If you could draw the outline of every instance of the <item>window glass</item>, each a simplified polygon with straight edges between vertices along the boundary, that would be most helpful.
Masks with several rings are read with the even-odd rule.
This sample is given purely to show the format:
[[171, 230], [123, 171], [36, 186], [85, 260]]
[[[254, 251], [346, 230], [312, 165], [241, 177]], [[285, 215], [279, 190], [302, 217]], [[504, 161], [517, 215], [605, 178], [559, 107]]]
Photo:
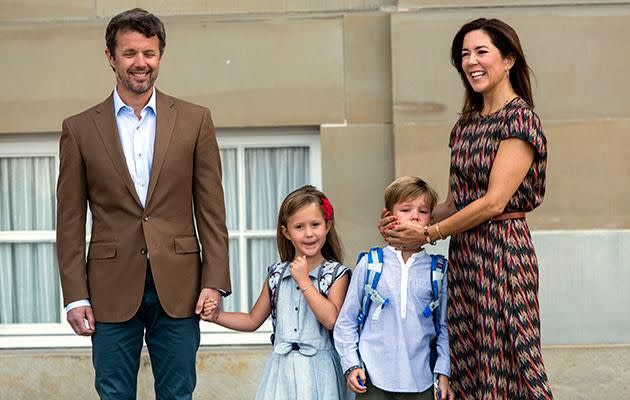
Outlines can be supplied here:
[[0, 157], [0, 230], [3, 234], [0, 244], [0, 324], [35, 323], [52, 323], [60, 321], [60, 295], [58, 275], [53, 243], [47, 242], [46, 231], [50, 232], [54, 230], [55, 222], [55, 197], [56, 163], [54, 156], [36, 156], [14, 157]]

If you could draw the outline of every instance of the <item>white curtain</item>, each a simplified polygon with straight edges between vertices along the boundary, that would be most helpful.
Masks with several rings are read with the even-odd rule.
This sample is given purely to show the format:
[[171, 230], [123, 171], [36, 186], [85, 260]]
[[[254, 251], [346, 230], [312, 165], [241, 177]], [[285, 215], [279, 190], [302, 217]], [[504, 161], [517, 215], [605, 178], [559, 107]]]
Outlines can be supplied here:
[[[289, 192], [309, 182], [309, 147], [285, 147], [281, 148], [249, 148], [244, 150], [244, 165], [239, 164], [238, 150], [234, 148], [222, 149], [223, 183], [225, 194], [227, 227], [232, 232], [239, 232], [239, 226], [243, 225], [246, 231], [268, 230], [274, 232], [279, 204]], [[55, 323], [61, 320], [61, 305], [58, 271], [53, 243], [20, 243], [0, 242], [0, 323]], [[56, 170], [54, 157], [0, 157], [0, 231], [55, 231], [55, 192]], [[224, 306], [226, 310], [240, 310], [242, 300], [251, 307], [257, 298], [266, 275], [266, 267], [278, 259], [274, 234], [268, 237], [247, 239], [244, 251], [246, 259], [240, 260], [239, 238], [235, 237], [229, 240], [230, 261], [233, 295], [226, 299]], [[239, 185], [239, 168], [244, 168], [245, 182]], [[239, 204], [239, 190], [245, 190], [244, 204]], [[244, 207], [245, 221], [239, 221], [239, 207]], [[90, 229], [90, 220], [88, 214], [87, 233]], [[241, 290], [244, 281], [248, 290]]]
[[248, 283], [247, 281], [249, 306], [251, 308], [257, 299], [267, 276], [267, 267], [275, 262], [279, 261], [275, 236], [274, 238], [252, 239], [248, 240]]
[[239, 225], [238, 190], [238, 164], [237, 149], [233, 148], [220, 149], [220, 153], [222, 164], [222, 179], [226, 211], [226, 220], [227, 226], [229, 231], [238, 230]]
[[[221, 149], [227, 223], [229, 231], [236, 234], [229, 242], [230, 259], [230, 269], [233, 293], [222, 303], [225, 311], [248, 311], [257, 299], [266, 275], [266, 267], [278, 260], [275, 233], [265, 237], [249, 238], [243, 241], [245, 249], [241, 249], [238, 232], [265, 231], [275, 231], [279, 205], [289, 192], [308, 183], [310, 175], [309, 166], [309, 147], [285, 147], [281, 148], [246, 148], [243, 155], [244, 165], [239, 164], [238, 150], [234, 148]], [[239, 185], [239, 168], [244, 168], [245, 181]], [[244, 204], [239, 204], [239, 188], [244, 191]], [[239, 221], [239, 209], [244, 208], [245, 221]], [[245, 259], [241, 260], [241, 250], [246, 254]], [[241, 306], [243, 302], [248, 305], [246, 310]]]
[[[233, 148], [220, 149], [222, 165], [222, 179], [226, 211], [226, 224], [229, 231], [237, 231], [239, 227], [238, 188], [238, 165], [237, 150]], [[225, 311], [240, 311], [239, 302], [239, 289], [240, 284], [239, 263], [239, 244], [238, 239], [233, 238], [229, 240], [229, 265], [233, 294], [226, 298], [223, 302], [222, 306]]]
[[[60, 295], [58, 273], [54, 251], [54, 243], [0, 243], [0, 323], [40, 323], [60, 321]], [[55, 226], [55, 157], [0, 157], [0, 231], [6, 232], [17, 231], [53, 231]]]
[[261, 148], [247, 149], [245, 153], [246, 183], [246, 191], [247, 229], [276, 229], [277, 212], [282, 201], [287, 194], [309, 182], [309, 149], [305, 147], [287, 147], [285, 148]]
[[[278, 211], [282, 201], [288, 193], [308, 183], [310, 175], [309, 166], [309, 147], [285, 147], [283, 148], [253, 148], [245, 150], [246, 200], [247, 229], [256, 230], [271, 230], [275, 231], [276, 227]], [[275, 235], [268, 239], [249, 239], [247, 248], [248, 262], [248, 292], [249, 308], [253, 305], [259, 294], [266, 275], [266, 267], [278, 260]]]

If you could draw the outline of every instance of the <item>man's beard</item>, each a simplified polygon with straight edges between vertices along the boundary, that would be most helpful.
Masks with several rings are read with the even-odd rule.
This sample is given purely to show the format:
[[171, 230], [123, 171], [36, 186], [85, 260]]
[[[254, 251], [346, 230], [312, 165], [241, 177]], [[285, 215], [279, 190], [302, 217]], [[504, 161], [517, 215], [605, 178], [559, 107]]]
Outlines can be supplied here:
[[[133, 92], [137, 94], [142, 94], [146, 93], [150, 89], [151, 89], [155, 80], [152, 69], [149, 69], [147, 74], [148, 78], [144, 83], [138, 84], [133, 81], [132, 74], [131, 72], [124, 74], [117, 72], [118, 79], [126, 88]], [[135, 72], [140, 72], [138, 71], [132, 71]]]

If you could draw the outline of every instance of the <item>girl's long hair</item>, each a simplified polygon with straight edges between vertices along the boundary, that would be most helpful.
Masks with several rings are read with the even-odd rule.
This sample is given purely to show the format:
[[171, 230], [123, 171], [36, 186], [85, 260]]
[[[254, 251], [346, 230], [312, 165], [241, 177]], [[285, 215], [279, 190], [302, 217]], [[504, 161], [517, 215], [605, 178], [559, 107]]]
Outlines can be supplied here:
[[287, 223], [289, 218], [302, 208], [311, 204], [316, 204], [320, 209], [324, 218], [330, 227], [326, 240], [321, 252], [325, 259], [342, 263], [342, 245], [335, 228], [334, 215], [331, 206], [330, 219], [326, 220], [323, 206], [326, 196], [312, 185], [306, 185], [292, 192], [285, 198], [280, 207], [278, 215], [276, 239], [279, 254], [282, 261], [292, 261], [295, 257], [295, 249], [291, 241], [286, 238], [282, 231], [282, 227], [287, 228]]
[[479, 18], [462, 26], [453, 39], [451, 49], [451, 63], [457, 70], [464, 85], [466, 92], [462, 113], [464, 119], [468, 119], [472, 113], [481, 112], [483, 108], [483, 95], [474, 91], [467, 78], [462, 66], [462, 50], [464, 38], [470, 31], [481, 30], [487, 34], [493, 44], [504, 58], [510, 56], [514, 57], [515, 62], [509, 73], [510, 83], [515, 92], [519, 96], [533, 109], [534, 105], [531, 87], [530, 76], [531, 69], [528, 65], [518, 36], [514, 29], [503, 21], [496, 19]]

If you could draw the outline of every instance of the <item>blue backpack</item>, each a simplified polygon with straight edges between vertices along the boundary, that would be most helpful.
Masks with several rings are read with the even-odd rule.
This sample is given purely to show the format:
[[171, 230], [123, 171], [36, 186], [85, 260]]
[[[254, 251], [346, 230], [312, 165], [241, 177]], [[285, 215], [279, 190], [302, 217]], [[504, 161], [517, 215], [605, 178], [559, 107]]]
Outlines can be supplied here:
[[[365, 323], [371, 304], [374, 303], [377, 308], [372, 315], [372, 319], [377, 320], [380, 316], [382, 309], [389, 303], [389, 299], [383, 298], [377, 290], [377, 286], [382, 273], [383, 263], [383, 249], [379, 247], [372, 247], [369, 252], [364, 252], [360, 253], [357, 260], [357, 265], [362, 258], [367, 257], [367, 266], [366, 270], [361, 303], [361, 309], [357, 318], [359, 325], [359, 332], [361, 331]], [[432, 260], [431, 271], [432, 301], [423, 309], [423, 316], [426, 318], [433, 318], [433, 322], [436, 334], [430, 344], [430, 368], [433, 373], [437, 357], [437, 338], [441, 332], [440, 323], [440, 308], [442, 281], [447, 268], [447, 260], [444, 256], [438, 255], [431, 255]]]

